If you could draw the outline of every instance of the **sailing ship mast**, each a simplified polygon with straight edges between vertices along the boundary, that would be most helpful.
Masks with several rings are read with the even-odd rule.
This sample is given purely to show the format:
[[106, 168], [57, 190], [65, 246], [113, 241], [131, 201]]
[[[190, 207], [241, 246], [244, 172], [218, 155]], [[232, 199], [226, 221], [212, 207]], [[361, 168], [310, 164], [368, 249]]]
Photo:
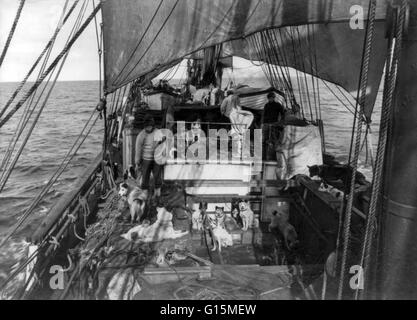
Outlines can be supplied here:
[[417, 1], [409, 1], [409, 26], [406, 19], [398, 76], [398, 82], [394, 102], [392, 134], [388, 136], [387, 164], [385, 170], [384, 211], [380, 233], [378, 284], [381, 299], [396, 299], [417, 297], [417, 234], [416, 230], [417, 202], [417, 155], [416, 138], [417, 106]]

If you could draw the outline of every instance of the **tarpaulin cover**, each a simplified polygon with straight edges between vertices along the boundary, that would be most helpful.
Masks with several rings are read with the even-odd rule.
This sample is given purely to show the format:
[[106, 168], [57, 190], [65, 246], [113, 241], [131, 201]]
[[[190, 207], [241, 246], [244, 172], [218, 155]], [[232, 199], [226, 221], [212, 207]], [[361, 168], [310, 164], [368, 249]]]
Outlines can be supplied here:
[[285, 126], [283, 134], [282, 143], [278, 145], [277, 156], [278, 163], [277, 178], [282, 180], [286, 180], [290, 179], [296, 175], [309, 175], [309, 170], [307, 166], [322, 165], [323, 161], [321, 141], [319, 129], [317, 126], [310, 125], [305, 127], [299, 126]]
[[[241, 39], [262, 30], [296, 25], [321, 24], [313, 30], [316, 43], [314, 51], [318, 59], [318, 70], [311, 70], [311, 65], [296, 65], [290, 60], [288, 64], [306, 72], [311, 72], [324, 79], [340, 85], [349, 91], [357, 91], [361, 64], [365, 30], [349, 28], [349, 23], [353, 16], [350, 9], [354, 5], [361, 5], [366, 19], [369, 0], [177, 0], [157, 1], [153, 0], [106, 0], [103, 4], [105, 71], [106, 91], [111, 92], [144, 75], [151, 73], [156, 75], [191, 54], [207, 47], [235, 40], [225, 52], [230, 55], [252, 58], [256, 56], [248, 50], [248, 41]], [[378, 0], [376, 16], [377, 20], [376, 31], [369, 81], [367, 116], [371, 113], [373, 104], [383, 68], [386, 45], [384, 34], [384, 22], [386, 11], [386, 0]], [[312, 56], [311, 47], [304, 48], [306, 57]], [[306, 37], [301, 29], [300, 38]]]

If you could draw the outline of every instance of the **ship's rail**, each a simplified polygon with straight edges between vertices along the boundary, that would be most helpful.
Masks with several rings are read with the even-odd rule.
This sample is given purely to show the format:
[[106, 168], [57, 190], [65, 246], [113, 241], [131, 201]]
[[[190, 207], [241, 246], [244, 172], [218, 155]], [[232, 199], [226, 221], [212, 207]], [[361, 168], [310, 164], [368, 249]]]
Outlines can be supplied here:
[[58, 241], [64, 234], [71, 221], [69, 215], [78, 215], [82, 206], [79, 199], [85, 199], [87, 200], [86, 204], [91, 212], [97, 207], [97, 201], [88, 201], [88, 198], [92, 195], [96, 194], [100, 180], [98, 174], [100, 172], [102, 161], [102, 152], [95, 159], [91, 165], [87, 168], [76, 182], [72, 190], [64, 195], [51, 209], [40, 225], [35, 231], [31, 237], [31, 243], [38, 244], [42, 242], [47, 238], [52, 236]]

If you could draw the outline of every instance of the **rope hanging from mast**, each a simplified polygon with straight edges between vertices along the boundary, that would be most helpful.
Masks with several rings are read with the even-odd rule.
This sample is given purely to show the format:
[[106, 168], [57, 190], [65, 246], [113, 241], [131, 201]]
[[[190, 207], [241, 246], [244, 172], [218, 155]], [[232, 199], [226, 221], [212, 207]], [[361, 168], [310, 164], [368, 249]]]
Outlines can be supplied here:
[[[14, 92], [11, 97], [8, 101], [3, 109], [0, 113], [0, 117], [4, 113], [25, 84], [29, 77], [43, 57], [46, 56], [39, 71], [37, 79], [43, 72], [45, 67], [48, 60], [56, 38], [59, 32], [66, 21], [70, 16], [79, 0], [77, 0], [72, 6], [67, 14], [65, 16], [65, 11], [67, 4], [68, 0], [67, 0], [63, 9], [62, 16], [52, 37], [28, 73], [18, 87]], [[30, 117], [33, 115], [34, 107], [30, 113], [31, 106], [33, 102], [35, 93], [33, 94], [31, 101], [27, 105], [21, 117], [17, 126], [13, 137], [10, 141], [0, 166], [0, 170], [3, 170], [3, 175], [7, 164], [26, 125]], [[45, 86], [42, 92], [47, 88]]]
[[60, 20], [56, 29], [53, 35], [31, 68], [23, 80], [16, 89], [1, 111], [0, 112], [0, 118], [1, 118], [13, 101], [24, 86], [31, 75], [37, 66], [44, 56], [45, 54], [54, 43], [60, 31], [72, 13], [79, 1], [80, 0], [75, 0], [75, 1], [62, 21]]
[[[82, 17], [84, 16], [86, 5], [85, 7], [86, 1], [81, 9], [80, 14], [69, 37], [65, 48], [62, 52], [63, 60], [55, 59], [56, 64], [53, 66], [54, 62], [48, 69], [52, 73], [48, 76], [51, 77], [54, 72], [57, 65], [60, 61], [61, 64], [57, 73], [56, 74], [53, 84], [48, 93], [27, 135], [9, 169], [3, 172], [0, 190], [3, 188], [16, 162], [33, 130], [46, 103], [68, 55], [68, 50], [78, 37], [99, 10], [100, 4], [94, 9], [92, 14], [87, 19], [85, 23], [81, 25]], [[16, 232], [30, 215], [47, 193], [50, 188], [64, 171], [93, 128], [98, 118], [98, 115], [84, 137], [82, 136], [93, 116], [95, 112], [95, 110], [87, 122], [74, 144], [65, 157], [60, 166], [32, 203], [12, 229], [0, 243], [0, 247], [4, 245]], [[47, 73], [46, 71], [40, 78], [45, 78]], [[41, 81], [38, 79], [37, 84], [39, 85]], [[34, 92], [37, 88], [32, 87]], [[30, 116], [25, 120], [29, 120]]]
[[23, 7], [25, 3], [25, 0], [21, 0], [15, 17], [12, 27], [9, 33], [9, 35], [2, 51], [2, 53], [0, 57], [0, 67], [1, 67], [9, 47], [12, 39], [19, 20]]
[[343, 296], [345, 271], [348, 258], [348, 254], [352, 213], [355, 184], [357, 170], [361, 143], [361, 139], [363, 124], [363, 108], [365, 104], [367, 92], [369, 70], [373, 43], [375, 32], [376, 0], [370, 0], [368, 15], [368, 22], [366, 32], [360, 80], [360, 86], [358, 92], [358, 97], [356, 107], [356, 111], [359, 115], [358, 122], [356, 117], [354, 117], [354, 127], [357, 122], [356, 129], [356, 139], [354, 142], [354, 131], [353, 129], [351, 149], [353, 150], [353, 158], [349, 163], [352, 167], [352, 173], [349, 194], [347, 198], [347, 203], [345, 207], [345, 215], [343, 233], [343, 246], [338, 293], [338, 299], [341, 300]]
[[[0, 180], [0, 192], [2, 191], [23, 150], [34, 129], [41, 114], [50, 96], [66, 60], [68, 53], [68, 51], [62, 60], [51, 86], [47, 87], [52, 76], [55, 71], [55, 66], [53, 69], [46, 82], [46, 83], [33, 108], [31, 110], [31, 106], [34, 100], [36, 89], [33, 94], [31, 100], [24, 113], [17, 127], [14, 139], [11, 140], [9, 147], [2, 162], [2, 167], [3, 171]], [[9, 163], [11, 157], [18, 141], [25, 128], [37, 107], [44, 93], [48, 87], [48, 92], [33, 121], [25, 137], [11, 163]], [[81, 22], [85, 13], [87, 1], [84, 2], [73, 28], [68, 38], [67, 43], [69, 42], [73, 34], [79, 30]], [[38, 77], [40, 77], [47, 63], [52, 47], [50, 47]]]
[[[393, 106], [393, 98], [397, 80], [397, 72], [400, 62], [400, 54], [402, 46], [403, 34], [407, 4], [406, 0], [402, 2], [397, 19], [397, 23], [394, 35], [391, 35], [390, 44], [388, 48], [388, 57], [386, 65], [386, 74], [384, 82], [384, 88], [379, 137], [378, 146], [373, 176], [372, 189], [368, 214], [366, 223], [366, 227], [361, 255], [361, 265], [363, 268], [363, 278], [368, 279], [370, 264], [370, 255], [376, 229], [377, 209], [378, 203], [380, 199], [383, 180], [383, 170], [385, 163], [385, 156], [388, 137], [388, 131], [392, 120]], [[356, 289], [355, 297], [357, 300], [359, 292]], [[395, 36], [395, 42], [392, 40]], [[394, 50], [391, 49], [394, 45]]]
[[57, 180], [65, 170], [80, 148], [94, 127], [99, 117], [97, 114], [95, 118], [92, 122], [93, 117], [97, 110], [94, 110], [90, 116], [89, 120], [87, 121], [79, 135], [75, 141], [73, 145], [67, 153], [63, 160], [58, 168], [47, 183], [42, 189], [33, 201], [31, 205], [25, 210], [24, 214], [20, 217], [18, 222], [14, 226], [8, 234], [4, 237], [0, 243], [0, 248], [11, 238], [22, 225], [30, 215], [50, 189]]

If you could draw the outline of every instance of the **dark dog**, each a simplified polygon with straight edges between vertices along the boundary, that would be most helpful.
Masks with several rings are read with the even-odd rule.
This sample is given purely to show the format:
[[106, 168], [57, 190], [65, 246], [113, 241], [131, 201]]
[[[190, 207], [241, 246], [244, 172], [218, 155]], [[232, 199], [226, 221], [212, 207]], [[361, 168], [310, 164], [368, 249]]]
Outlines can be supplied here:
[[243, 222], [241, 217], [240, 214], [239, 202], [241, 202], [237, 199], [233, 199], [231, 205], [231, 215], [232, 217], [241, 228], [243, 226]]
[[[345, 165], [330, 166], [326, 165], [317, 166], [319, 165], [308, 166], [310, 177], [319, 176], [325, 183], [333, 185], [340, 189], [344, 190], [345, 193], [349, 193], [353, 169], [349, 166]], [[355, 184], [364, 185], [368, 184], [365, 177], [361, 172], [356, 172]], [[337, 181], [342, 181], [338, 185]]]

